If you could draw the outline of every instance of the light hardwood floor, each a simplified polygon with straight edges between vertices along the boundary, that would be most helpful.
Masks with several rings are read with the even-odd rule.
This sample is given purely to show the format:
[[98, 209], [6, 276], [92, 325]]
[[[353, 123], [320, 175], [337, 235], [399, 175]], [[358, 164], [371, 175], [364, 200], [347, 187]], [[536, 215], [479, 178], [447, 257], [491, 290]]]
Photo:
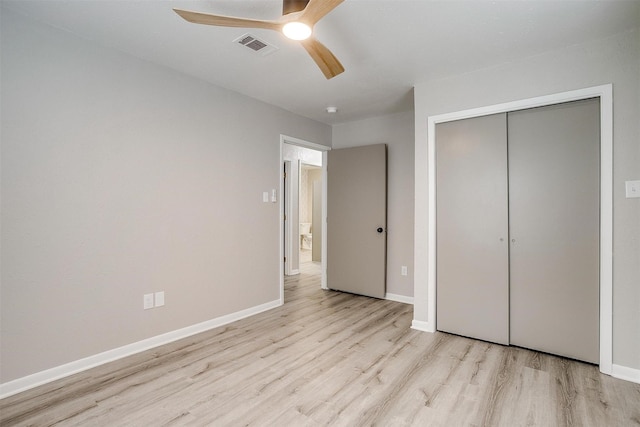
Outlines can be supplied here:
[[319, 289], [319, 266], [309, 262], [301, 265], [302, 275], [286, 279], [285, 305], [271, 311], [51, 383], [0, 401], [0, 426], [12, 425], [154, 426], [184, 425], [197, 426], [369, 426], [640, 426], [640, 386], [600, 374], [595, 366], [518, 348], [506, 347], [441, 333], [431, 334], [410, 330], [413, 306]]

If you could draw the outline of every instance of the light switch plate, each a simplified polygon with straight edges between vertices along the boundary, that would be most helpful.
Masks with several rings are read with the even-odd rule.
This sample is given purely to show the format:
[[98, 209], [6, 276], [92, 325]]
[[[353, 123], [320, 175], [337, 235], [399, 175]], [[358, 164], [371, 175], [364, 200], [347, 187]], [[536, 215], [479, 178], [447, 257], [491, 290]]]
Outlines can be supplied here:
[[160, 291], [155, 293], [155, 307], [165, 306], [165, 295], [164, 291]]
[[262, 201], [266, 203], [269, 202], [269, 193], [270, 192], [267, 191], [263, 192], [263, 199]]
[[626, 194], [626, 198], [640, 198], [640, 180], [636, 180], [634, 181], [627, 181], [625, 182]]
[[155, 294], [152, 293], [148, 294], [144, 294], [143, 299], [143, 307], [145, 310], [150, 309], [154, 307], [154, 295]]

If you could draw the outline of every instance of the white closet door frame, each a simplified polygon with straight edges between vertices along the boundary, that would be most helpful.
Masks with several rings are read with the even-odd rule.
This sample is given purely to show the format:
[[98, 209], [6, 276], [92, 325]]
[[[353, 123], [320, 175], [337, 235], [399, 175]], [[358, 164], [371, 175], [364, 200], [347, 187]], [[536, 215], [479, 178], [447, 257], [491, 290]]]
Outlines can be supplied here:
[[[428, 202], [428, 233], [426, 246], [422, 236], [416, 235], [415, 247], [427, 246], [427, 261], [426, 272], [414, 272], [416, 277], [427, 277], [427, 283], [414, 282], [414, 294], [422, 293], [417, 289], [423, 289], [426, 285], [428, 302], [427, 322], [414, 320], [411, 328], [428, 332], [436, 332], [436, 222], [435, 130], [436, 124], [468, 118], [513, 111], [597, 97], [600, 98], [600, 120], [601, 124], [600, 145], [600, 319], [600, 371], [605, 374], [612, 375], [612, 329], [613, 323], [612, 300], [613, 274], [613, 119], [612, 84], [603, 85], [549, 95], [428, 117]], [[424, 267], [423, 259], [419, 259], [424, 252], [416, 250], [414, 264], [416, 270]]]

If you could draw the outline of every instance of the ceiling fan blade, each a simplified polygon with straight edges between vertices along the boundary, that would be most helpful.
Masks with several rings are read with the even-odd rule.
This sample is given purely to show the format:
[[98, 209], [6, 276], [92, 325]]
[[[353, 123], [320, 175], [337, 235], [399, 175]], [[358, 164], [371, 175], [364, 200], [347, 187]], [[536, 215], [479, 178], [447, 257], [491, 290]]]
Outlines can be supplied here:
[[270, 29], [280, 31], [283, 24], [275, 21], [257, 20], [233, 17], [183, 10], [174, 8], [173, 10], [185, 20], [193, 23], [217, 26], [232, 27]]
[[310, 0], [306, 7], [302, 12], [300, 20], [306, 23], [311, 26], [315, 25], [318, 21], [330, 12], [345, 0]]
[[340, 74], [344, 71], [344, 68], [338, 59], [333, 54], [330, 50], [314, 38], [310, 38], [301, 42], [302, 45], [316, 63], [327, 79], [330, 79]]
[[283, 0], [283, 15], [286, 15], [290, 13], [303, 11], [309, 2], [309, 0]]

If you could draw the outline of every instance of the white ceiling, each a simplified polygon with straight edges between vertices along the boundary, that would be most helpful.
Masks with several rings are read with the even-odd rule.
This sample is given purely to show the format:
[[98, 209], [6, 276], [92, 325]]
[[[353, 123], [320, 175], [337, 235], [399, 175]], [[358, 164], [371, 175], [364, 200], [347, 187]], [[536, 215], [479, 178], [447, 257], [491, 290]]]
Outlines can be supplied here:
[[[450, 1], [412, 0], [347, 0], [315, 26], [315, 36], [337, 56], [346, 68], [344, 73], [327, 81], [304, 49], [275, 31], [212, 27], [187, 23], [172, 11], [173, 7], [219, 14], [262, 19], [275, 19], [281, 15], [281, 1], [268, 0], [183, 1], [149, 0], [2, 0], [2, 5], [36, 19], [107, 46], [196, 77], [319, 121], [331, 124], [413, 109], [412, 87], [417, 82], [478, 69], [574, 44], [609, 36], [638, 26], [640, 22], [640, 1], [604, 0], [596, 1], [576, 0]], [[231, 41], [248, 32], [280, 49], [265, 57]], [[330, 116], [324, 109], [335, 105], [340, 111]]]

